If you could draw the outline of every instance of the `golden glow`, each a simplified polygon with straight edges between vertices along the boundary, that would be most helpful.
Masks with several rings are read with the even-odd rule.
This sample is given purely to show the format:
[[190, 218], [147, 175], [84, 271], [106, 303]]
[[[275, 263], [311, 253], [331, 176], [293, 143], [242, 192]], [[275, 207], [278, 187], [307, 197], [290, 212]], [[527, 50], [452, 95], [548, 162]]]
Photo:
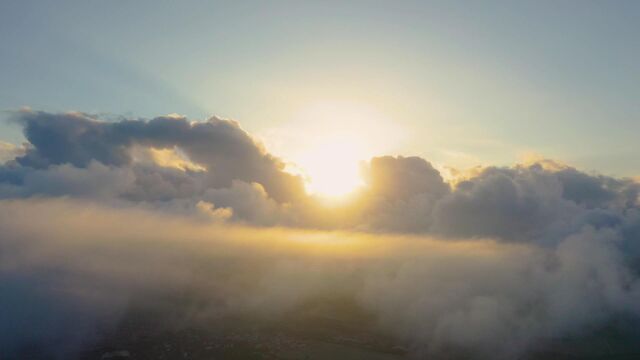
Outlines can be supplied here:
[[308, 192], [331, 200], [343, 198], [364, 184], [360, 174], [361, 163], [376, 155], [393, 151], [393, 147], [402, 139], [402, 130], [379, 110], [369, 105], [346, 101], [326, 100], [309, 103], [298, 110], [290, 121], [270, 130], [262, 136], [267, 142], [269, 150], [292, 162], [286, 170], [302, 175], [305, 179]]
[[175, 148], [171, 149], [158, 149], [150, 148], [150, 152], [153, 159], [158, 165], [165, 167], [171, 167], [185, 171], [187, 170], [196, 171], [204, 171], [205, 169], [201, 166], [190, 161], [182, 152]]
[[364, 149], [351, 139], [345, 139], [335, 138], [329, 139], [324, 143], [317, 144], [301, 154], [298, 159], [298, 164], [302, 169], [307, 178], [307, 190], [314, 194], [331, 197], [340, 197], [348, 194], [364, 184], [360, 174], [360, 161], [365, 158]]
[[184, 171], [202, 171], [207, 170], [202, 166], [190, 161], [186, 154], [184, 154], [178, 147], [162, 149], [158, 149], [147, 147], [137, 146], [132, 149], [132, 154], [135, 161], [152, 163], [162, 167], [166, 167], [173, 168]]

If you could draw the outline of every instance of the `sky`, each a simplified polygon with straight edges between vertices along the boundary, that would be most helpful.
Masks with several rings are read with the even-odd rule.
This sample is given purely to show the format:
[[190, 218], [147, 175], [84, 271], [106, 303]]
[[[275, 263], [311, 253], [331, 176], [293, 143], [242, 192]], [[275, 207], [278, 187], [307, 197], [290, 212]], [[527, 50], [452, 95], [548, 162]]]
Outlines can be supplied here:
[[314, 314], [354, 325], [353, 314], [365, 314], [369, 322], [356, 324], [367, 333], [381, 333], [410, 357], [508, 360], [561, 350], [592, 354], [617, 355], [640, 351], [640, 212], [639, 111], [640, 5], [636, 2], [519, 2], [302, 1], [278, 2], [95, 1], [59, 2], [1, 1], [0, 6], [0, 201], [0, 346], [3, 359], [75, 359], [88, 349], [104, 349], [109, 329], [120, 329], [141, 308], [169, 328], [190, 329], [206, 320], [212, 330], [230, 331], [229, 319], [248, 319], [252, 326], [266, 319], [288, 326], [297, 313]]
[[[436, 2], [416, 1], [278, 1], [274, 2], [160, 1], [43, 2], [31, 1], [3, 1], [0, 9], [0, 108], [5, 111], [23, 107], [56, 112], [71, 110], [116, 117], [121, 116], [149, 118], [175, 113], [202, 120], [212, 115], [235, 119], [248, 131], [261, 139], [272, 153], [303, 166], [314, 162], [315, 154], [327, 148], [349, 147], [354, 161], [385, 154], [424, 156], [439, 166], [463, 168], [492, 164], [509, 165], [531, 156], [559, 159], [584, 169], [619, 176], [637, 176], [640, 172], [638, 132], [640, 128], [638, 97], [640, 90], [639, 4], [633, 1], [536, 1]], [[13, 143], [25, 141], [19, 126], [0, 123], [0, 140]]]

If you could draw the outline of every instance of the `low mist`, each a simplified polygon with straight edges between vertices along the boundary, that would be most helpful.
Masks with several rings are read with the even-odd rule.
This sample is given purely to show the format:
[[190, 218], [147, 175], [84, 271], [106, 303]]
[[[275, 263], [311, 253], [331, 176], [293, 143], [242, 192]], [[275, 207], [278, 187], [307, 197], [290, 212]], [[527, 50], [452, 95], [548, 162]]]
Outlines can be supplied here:
[[[36, 345], [45, 357], [67, 358], [99, 340], [102, 332], [115, 327], [133, 305], [163, 314], [178, 314], [174, 326], [232, 317], [286, 321], [286, 315], [311, 302], [348, 301], [370, 318], [372, 330], [389, 335], [414, 355], [460, 354], [464, 356], [509, 358], [539, 349], [555, 339], [587, 333], [620, 319], [635, 319], [640, 311], [640, 285], [636, 274], [616, 246], [616, 236], [612, 231], [587, 228], [564, 239], [554, 246], [499, 242], [489, 239], [442, 239], [426, 236], [368, 234], [354, 232], [267, 228], [217, 224], [136, 209], [105, 207], [81, 201], [32, 199], [0, 201], [0, 274], [2, 282], [0, 345], [9, 358], [19, 358]], [[192, 301], [172, 302], [169, 297], [187, 293]], [[348, 316], [337, 311], [334, 316]]]

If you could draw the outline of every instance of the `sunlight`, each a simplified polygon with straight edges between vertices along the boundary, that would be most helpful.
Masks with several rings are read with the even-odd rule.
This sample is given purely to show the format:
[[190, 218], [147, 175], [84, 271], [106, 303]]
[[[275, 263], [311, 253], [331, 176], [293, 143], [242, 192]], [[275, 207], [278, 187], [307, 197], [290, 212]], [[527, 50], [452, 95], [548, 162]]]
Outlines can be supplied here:
[[307, 180], [307, 190], [311, 193], [327, 197], [342, 197], [352, 192], [364, 184], [360, 174], [360, 162], [366, 156], [363, 152], [362, 147], [352, 141], [345, 139], [335, 138], [319, 144], [309, 149], [300, 156], [298, 162], [302, 168]]
[[263, 138], [267, 139], [269, 149], [285, 158], [290, 160], [287, 170], [305, 178], [307, 192], [329, 200], [344, 200], [346, 196], [364, 185], [360, 172], [361, 163], [380, 153], [392, 151], [400, 139], [404, 138], [402, 129], [381, 111], [373, 106], [356, 102], [332, 100], [318, 100], [301, 107], [289, 121], [276, 128], [272, 128]]

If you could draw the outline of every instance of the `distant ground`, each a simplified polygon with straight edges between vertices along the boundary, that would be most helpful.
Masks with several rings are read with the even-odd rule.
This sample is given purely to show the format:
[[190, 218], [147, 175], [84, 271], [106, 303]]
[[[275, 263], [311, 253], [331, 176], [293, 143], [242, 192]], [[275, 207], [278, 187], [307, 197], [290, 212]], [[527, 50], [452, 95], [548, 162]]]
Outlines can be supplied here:
[[[468, 357], [450, 354], [426, 357], [418, 355], [387, 334], [376, 331], [375, 321], [350, 301], [342, 299], [321, 299], [316, 302], [306, 304], [293, 312], [272, 317], [251, 318], [236, 316], [209, 318], [186, 314], [181, 306], [163, 304], [154, 306], [147, 303], [134, 306], [125, 314], [117, 327], [104, 331], [99, 340], [82, 351], [77, 357], [82, 360], [124, 359], [131, 360], [189, 359], [200, 360], [222, 359], [237, 360], [267, 359], [280, 360], [310, 360], [333, 359], [358, 360], [433, 359], [464, 359]], [[524, 356], [521, 360], [623, 359], [640, 359], [639, 330], [633, 324], [622, 321], [587, 336], [583, 335], [554, 341], [546, 348]]]
[[[152, 309], [134, 308], [126, 314], [125, 318], [117, 328], [107, 332], [104, 338], [81, 354], [81, 360], [108, 359], [154, 360], [159, 359], [257, 359], [308, 360], [331, 359], [362, 360], [390, 360], [406, 358], [407, 350], [399, 346], [388, 336], [371, 331], [371, 319], [354, 308], [353, 304], [337, 301], [328, 305], [324, 303], [310, 304], [297, 312], [278, 316], [278, 320], [263, 318], [259, 320], [239, 317], [228, 317], [215, 320], [192, 321], [182, 325], [174, 316], [158, 316]], [[332, 316], [331, 311], [338, 309], [343, 316], [339, 318]]]

